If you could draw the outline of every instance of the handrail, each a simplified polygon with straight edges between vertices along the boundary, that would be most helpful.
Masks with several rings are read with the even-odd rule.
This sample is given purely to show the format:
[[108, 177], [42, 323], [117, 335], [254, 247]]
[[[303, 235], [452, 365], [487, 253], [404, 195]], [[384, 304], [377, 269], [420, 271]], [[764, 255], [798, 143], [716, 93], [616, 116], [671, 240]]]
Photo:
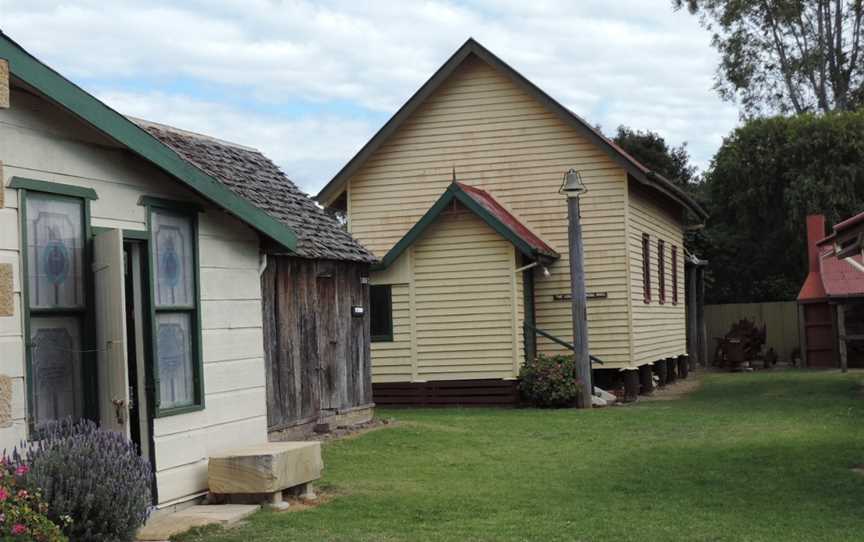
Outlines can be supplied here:
[[[529, 324], [527, 322], [523, 325], [529, 329], [554, 342], [575, 352], [576, 349], [574, 345], [547, 332]], [[592, 364], [593, 362], [602, 365], [605, 363], [601, 359], [589, 354], [589, 358]]]

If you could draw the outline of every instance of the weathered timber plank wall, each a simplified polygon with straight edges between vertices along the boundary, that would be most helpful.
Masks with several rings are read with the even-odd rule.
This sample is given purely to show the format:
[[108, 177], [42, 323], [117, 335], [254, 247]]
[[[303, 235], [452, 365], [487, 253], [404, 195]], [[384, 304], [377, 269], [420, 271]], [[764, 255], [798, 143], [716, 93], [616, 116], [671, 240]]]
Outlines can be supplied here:
[[766, 348], [771, 347], [777, 352], [780, 361], [789, 361], [792, 351], [799, 346], [798, 304], [794, 301], [776, 302], [710, 305], [705, 305], [705, 317], [709, 350], [709, 363], [713, 361], [714, 350], [716, 346], [715, 337], [723, 337], [729, 330], [732, 324], [742, 319], [747, 319], [753, 321], [760, 326], [765, 324], [767, 329]]
[[[268, 428], [273, 431], [292, 427], [372, 403], [369, 324], [368, 315], [368, 286], [360, 279], [368, 274], [368, 266], [356, 263], [271, 256], [262, 278], [262, 289], [267, 391]], [[352, 306], [364, 307], [363, 317], [352, 316]]]

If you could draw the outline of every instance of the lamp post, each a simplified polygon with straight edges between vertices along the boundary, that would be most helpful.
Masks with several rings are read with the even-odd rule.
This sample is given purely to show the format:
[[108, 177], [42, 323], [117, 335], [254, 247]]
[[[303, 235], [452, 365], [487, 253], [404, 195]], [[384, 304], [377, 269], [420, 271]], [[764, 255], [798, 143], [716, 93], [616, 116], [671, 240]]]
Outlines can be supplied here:
[[577, 408], [591, 408], [593, 390], [588, 341], [587, 318], [587, 301], [585, 284], [584, 257], [579, 202], [580, 196], [587, 191], [579, 172], [572, 168], [565, 173], [560, 193], [566, 195], [568, 203], [568, 228], [571, 301], [574, 353], [576, 376], [579, 382], [580, 392]]

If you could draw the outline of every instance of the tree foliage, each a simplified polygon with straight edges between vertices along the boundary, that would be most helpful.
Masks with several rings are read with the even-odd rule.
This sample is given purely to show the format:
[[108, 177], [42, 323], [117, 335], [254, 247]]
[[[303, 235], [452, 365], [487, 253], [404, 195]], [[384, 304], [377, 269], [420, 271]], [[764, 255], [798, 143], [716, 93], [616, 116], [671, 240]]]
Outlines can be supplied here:
[[703, 26], [713, 32], [712, 43], [721, 55], [714, 86], [723, 98], [732, 101], [739, 100], [747, 117], [767, 113], [793, 113], [843, 111], [853, 110], [864, 103], [864, 64], [861, 57], [861, 37], [864, 0], [673, 0], [674, 9], [686, 8], [692, 13], [698, 15]]
[[822, 213], [831, 224], [864, 210], [864, 112], [822, 114], [807, 114], [790, 117], [776, 117], [753, 120], [736, 130], [725, 139], [706, 175], [705, 186], [710, 203], [710, 215], [705, 232], [708, 243], [700, 255], [709, 259], [714, 283], [707, 293], [709, 302], [750, 302], [794, 299], [806, 274], [806, 237], [805, 216], [810, 213]]
[[696, 180], [696, 167], [690, 164], [690, 158], [686, 142], [676, 147], [669, 145], [662, 136], [649, 130], [637, 130], [624, 126], [619, 126], [613, 141], [647, 167], [686, 189], [690, 183]]

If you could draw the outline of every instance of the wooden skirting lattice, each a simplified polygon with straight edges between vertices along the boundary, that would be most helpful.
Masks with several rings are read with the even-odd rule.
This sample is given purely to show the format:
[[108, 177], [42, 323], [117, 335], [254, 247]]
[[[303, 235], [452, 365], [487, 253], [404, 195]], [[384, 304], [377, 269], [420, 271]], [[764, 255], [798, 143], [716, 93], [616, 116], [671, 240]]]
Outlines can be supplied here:
[[391, 383], [373, 383], [373, 400], [378, 407], [388, 406], [408, 407], [425, 406], [515, 406], [520, 401], [516, 380], [484, 379], [482, 380], [467, 380]]

